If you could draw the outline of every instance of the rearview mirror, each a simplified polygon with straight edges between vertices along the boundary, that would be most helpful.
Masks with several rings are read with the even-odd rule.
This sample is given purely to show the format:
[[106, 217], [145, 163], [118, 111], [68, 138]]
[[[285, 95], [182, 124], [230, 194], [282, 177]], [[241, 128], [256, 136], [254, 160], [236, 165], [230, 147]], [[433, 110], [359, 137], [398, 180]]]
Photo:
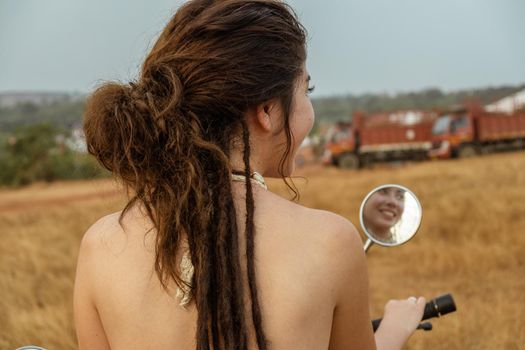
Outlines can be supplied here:
[[370, 247], [374, 243], [387, 247], [398, 246], [407, 242], [416, 234], [420, 226], [422, 217], [422, 207], [416, 195], [406, 187], [394, 184], [387, 184], [378, 187], [369, 192], [361, 204], [360, 213], [360, 222], [364, 232], [368, 238], [364, 248], [366, 252]]

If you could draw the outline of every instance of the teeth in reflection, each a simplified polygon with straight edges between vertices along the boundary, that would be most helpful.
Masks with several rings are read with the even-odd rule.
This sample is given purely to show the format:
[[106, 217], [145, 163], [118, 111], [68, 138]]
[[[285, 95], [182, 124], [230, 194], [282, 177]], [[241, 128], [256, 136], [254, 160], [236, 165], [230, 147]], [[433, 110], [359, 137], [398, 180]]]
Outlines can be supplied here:
[[382, 210], [384, 211], [380, 211], [384, 214], [388, 216], [393, 218], [394, 216], [395, 218], [395, 213], [391, 211], [387, 210]]

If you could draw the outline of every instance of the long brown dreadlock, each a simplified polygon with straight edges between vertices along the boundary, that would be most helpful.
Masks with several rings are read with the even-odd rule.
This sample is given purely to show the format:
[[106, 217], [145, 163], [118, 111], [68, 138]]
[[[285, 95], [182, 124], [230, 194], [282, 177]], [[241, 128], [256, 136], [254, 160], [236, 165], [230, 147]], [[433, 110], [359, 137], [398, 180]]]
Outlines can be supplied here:
[[[172, 279], [181, 288], [184, 282], [178, 274], [175, 253], [185, 238], [188, 243], [195, 272], [192, 287], [198, 313], [197, 349], [248, 349], [248, 329], [245, 312], [238, 228], [232, 192], [230, 154], [236, 139], [242, 138], [245, 176], [250, 176], [250, 137], [244, 116], [250, 108], [278, 97], [284, 109], [283, 123], [287, 141], [279, 167], [281, 175], [292, 144], [289, 123], [294, 85], [301, 72], [306, 57], [305, 31], [290, 7], [278, 0], [193, 0], [185, 3], [168, 23], [144, 63], [138, 80], [127, 84], [107, 83], [98, 88], [88, 99], [84, 119], [84, 129], [89, 152], [104, 166], [115, 174], [133, 194], [120, 216], [119, 223], [127, 211], [137, 202], [143, 205], [156, 230], [155, 269], [164, 289]], [[246, 181], [246, 237], [247, 275], [253, 325], [259, 350], [268, 349], [257, 292], [254, 258], [254, 201], [251, 181]]]

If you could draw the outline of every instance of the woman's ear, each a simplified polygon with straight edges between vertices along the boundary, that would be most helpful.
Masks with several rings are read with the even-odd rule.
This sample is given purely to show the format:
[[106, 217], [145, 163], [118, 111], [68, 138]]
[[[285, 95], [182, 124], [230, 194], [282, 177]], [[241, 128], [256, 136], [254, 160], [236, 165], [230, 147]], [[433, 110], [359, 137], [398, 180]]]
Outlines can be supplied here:
[[257, 125], [262, 129], [268, 132], [272, 132], [279, 125], [280, 111], [279, 103], [277, 99], [273, 99], [258, 105], [255, 109], [255, 120]]

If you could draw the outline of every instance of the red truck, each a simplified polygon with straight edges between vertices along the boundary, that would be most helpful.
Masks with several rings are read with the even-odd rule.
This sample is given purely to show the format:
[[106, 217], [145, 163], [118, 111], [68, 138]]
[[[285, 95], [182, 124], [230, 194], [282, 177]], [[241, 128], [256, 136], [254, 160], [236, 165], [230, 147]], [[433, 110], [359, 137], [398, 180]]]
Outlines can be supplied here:
[[413, 111], [398, 111], [394, 112], [385, 112], [368, 115], [364, 113], [355, 113], [352, 122], [341, 122], [337, 124], [329, 131], [325, 148], [325, 153], [323, 159], [325, 164], [330, 163], [345, 168], [358, 168], [371, 163], [380, 161], [403, 160], [422, 160], [427, 158], [428, 152], [431, 147], [431, 133], [433, 122], [437, 115], [433, 112]]
[[443, 113], [435, 120], [432, 130], [432, 146], [429, 152], [429, 158], [461, 158], [473, 156], [482, 153], [490, 153], [498, 150], [513, 149], [520, 149], [525, 147], [525, 111], [517, 111], [511, 114], [495, 112], [488, 112], [479, 107], [465, 107]]

